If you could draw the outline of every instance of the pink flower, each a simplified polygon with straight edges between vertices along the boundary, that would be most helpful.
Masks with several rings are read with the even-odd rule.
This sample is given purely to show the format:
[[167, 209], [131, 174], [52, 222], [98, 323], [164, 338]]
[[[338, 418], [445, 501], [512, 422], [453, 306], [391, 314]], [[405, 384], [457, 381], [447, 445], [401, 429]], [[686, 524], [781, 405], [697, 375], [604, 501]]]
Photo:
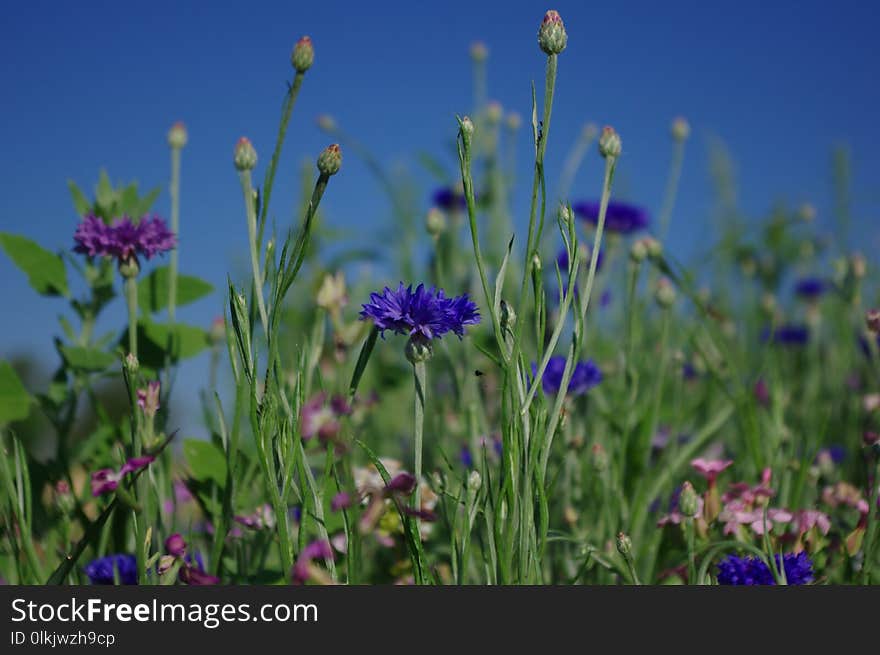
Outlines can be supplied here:
[[707, 460], [702, 458], [698, 458], [691, 461], [691, 466], [708, 481], [709, 487], [714, 486], [715, 481], [719, 474], [733, 464], [733, 460]]
[[147, 389], [137, 389], [137, 403], [147, 418], [154, 418], [160, 406], [159, 402], [160, 386], [160, 381], [153, 381], [148, 384]]
[[101, 469], [92, 473], [91, 480], [92, 495], [96, 497], [116, 490], [119, 483], [125, 475], [136, 472], [148, 466], [156, 458], [148, 455], [139, 457], [131, 458], [123, 465], [121, 469], [117, 472], [109, 468]]
[[800, 510], [794, 514], [794, 526], [799, 535], [802, 535], [816, 526], [824, 536], [829, 532], [831, 525], [829, 516], [821, 511], [809, 509], [807, 510]]

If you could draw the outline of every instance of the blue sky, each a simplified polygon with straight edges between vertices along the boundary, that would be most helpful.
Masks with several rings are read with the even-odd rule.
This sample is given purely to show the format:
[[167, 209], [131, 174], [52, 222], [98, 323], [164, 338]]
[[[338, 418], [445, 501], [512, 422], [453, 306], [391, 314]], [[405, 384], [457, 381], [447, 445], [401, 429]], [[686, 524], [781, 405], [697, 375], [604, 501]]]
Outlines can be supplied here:
[[[489, 45], [489, 97], [526, 116], [530, 109], [530, 82], [543, 80], [544, 58], [536, 46], [535, 32], [547, 5], [535, 2], [209, 3], [153, 1], [147, 4], [28, 2], [7, 6], [0, 32], [0, 87], [3, 91], [0, 127], [0, 230], [22, 233], [53, 249], [70, 248], [76, 219], [65, 187], [68, 177], [90, 189], [103, 166], [115, 181], [139, 180], [143, 188], [166, 187], [169, 170], [165, 133], [173, 120], [184, 120], [191, 136], [183, 160], [181, 251], [182, 270], [222, 285], [228, 270], [244, 270], [245, 226], [231, 152], [237, 137], [248, 134], [261, 154], [260, 178], [271, 153], [293, 42], [304, 33], [314, 38], [316, 57], [295, 110], [273, 201], [279, 224], [288, 224], [298, 189], [298, 166], [304, 158], [312, 160], [329, 140], [315, 125], [316, 115], [327, 112], [389, 165], [406, 165], [419, 174], [414, 154], [423, 149], [443, 157], [455, 130], [454, 116], [471, 108], [469, 44], [478, 39]], [[693, 127], [670, 248], [682, 252], [712, 236], [707, 225], [711, 203], [706, 147], [710, 134], [724, 139], [737, 163], [741, 207], [758, 215], [778, 200], [815, 203], [823, 220], [830, 208], [829, 153], [833, 143], [849, 143], [853, 156], [855, 204], [865, 236], [862, 246], [868, 255], [878, 246], [876, 173], [880, 168], [880, 131], [877, 120], [878, 93], [877, 7], [861, 2], [621, 2], [556, 2], [570, 36], [561, 58], [547, 164], [550, 177], [559, 169], [569, 143], [586, 121], [614, 124], [624, 139], [618, 186], [631, 198], [656, 210], [661, 202], [669, 154], [668, 124], [673, 115], [687, 115]], [[0, 338], [0, 356], [22, 351], [38, 353], [48, 348], [64, 301], [37, 299], [8, 259], [0, 257], [6, 311]], [[322, 204], [330, 225], [347, 228], [358, 239], [372, 239], [388, 213], [388, 203], [361, 163], [349, 156]], [[183, 310], [182, 320], [207, 324], [222, 306], [220, 295]], [[598, 164], [594, 157], [578, 178], [573, 196], [594, 196], [599, 187]], [[528, 190], [520, 189], [515, 210], [522, 221]], [[527, 156], [530, 138], [524, 129], [517, 150]], [[164, 191], [155, 208], [167, 216], [169, 200]], [[197, 381], [204, 367], [197, 362], [186, 376]], [[520, 157], [520, 180], [529, 174], [529, 162]], [[122, 303], [112, 308], [124, 324]]]

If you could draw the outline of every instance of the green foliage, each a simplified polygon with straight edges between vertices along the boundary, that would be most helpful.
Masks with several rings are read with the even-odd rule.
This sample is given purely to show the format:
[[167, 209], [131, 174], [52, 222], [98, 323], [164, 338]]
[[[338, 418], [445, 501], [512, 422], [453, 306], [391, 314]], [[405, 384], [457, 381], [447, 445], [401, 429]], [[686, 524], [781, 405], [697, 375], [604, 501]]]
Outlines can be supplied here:
[[12, 422], [25, 419], [29, 414], [33, 400], [23, 385], [9, 362], [0, 360], [0, 427]]
[[[155, 269], [148, 275], [141, 278], [138, 283], [138, 302], [141, 309], [150, 313], [157, 313], [168, 307], [169, 284], [169, 267], [160, 267]], [[177, 306], [183, 306], [196, 301], [212, 293], [214, 289], [213, 285], [199, 278], [193, 276], [177, 275], [177, 291], [176, 302]]]
[[195, 439], [185, 439], [183, 443], [183, 453], [193, 478], [201, 482], [210, 480], [216, 483], [220, 488], [226, 484], [227, 468], [224, 452], [211, 442]]
[[69, 296], [66, 270], [64, 264], [60, 256], [46, 250], [33, 241], [25, 237], [8, 233], [0, 233], [0, 246], [17, 267], [27, 275], [31, 287], [41, 295], [52, 296]]

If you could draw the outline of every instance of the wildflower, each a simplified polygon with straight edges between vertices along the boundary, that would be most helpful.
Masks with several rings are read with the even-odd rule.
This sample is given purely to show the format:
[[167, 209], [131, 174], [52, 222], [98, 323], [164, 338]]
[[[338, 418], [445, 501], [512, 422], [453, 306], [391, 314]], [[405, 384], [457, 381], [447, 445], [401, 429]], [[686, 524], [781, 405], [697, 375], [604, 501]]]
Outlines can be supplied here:
[[760, 378], [756, 382], [753, 388], [753, 394], [757, 402], [764, 407], [769, 407], [770, 403], [770, 395], [768, 386], [764, 379]]
[[249, 139], [245, 137], [241, 137], [237, 142], [234, 149], [234, 164], [236, 169], [241, 172], [249, 171], [255, 168], [257, 161], [257, 154], [253, 145]]
[[488, 49], [484, 42], [476, 41], [470, 45], [470, 53], [471, 59], [475, 62], [480, 62], [485, 61], [488, 56]]
[[795, 285], [795, 293], [806, 300], [811, 301], [815, 301], [828, 290], [829, 286], [828, 282], [820, 278], [806, 277], [797, 281]]
[[117, 577], [120, 584], [127, 585], [137, 585], [137, 565], [136, 558], [129, 554], [113, 554], [93, 560], [84, 567], [84, 571], [92, 584], [103, 585], [112, 585], [116, 583]]
[[78, 225], [74, 235], [75, 246], [73, 251], [93, 257], [115, 257], [120, 264], [136, 262], [138, 256], [144, 256], [148, 260], [157, 255], [172, 250], [177, 244], [175, 235], [168, 228], [164, 220], [157, 216], [142, 218], [136, 222], [127, 216], [115, 219], [111, 224], [107, 224], [100, 218], [94, 215], [87, 215]]
[[473, 468], [473, 457], [471, 453], [470, 449], [467, 444], [463, 444], [460, 450], [459, 454], [459, 458], [463, 466], [468, 469]]
[[732, 460], [707, 460], [702, 458], [698, 458], [691, 461], [691, 466], [702, 476], [707, 480], [709, 488], [714, 486], [718, 475], [734, 463]]
[[512, 112], [506, 115], [506, 127], [511, 131], [515, 131], [520, 128], [522, 123], [522, 119], [519, 113], [515, 112]]
[[766, 341], [770, 340], [772, 343], [784, 345], [803, 345], [807, 343], [810, 335], [808, 327], [801, 325], [791, 324], [787, 324], [778, 327], [772, 330], [766, 327], [762, 333], [762, 340]]
[[309, 36], [303, 36], [295, 44], [291, 54], [291, 63], [297, 73], [302, 74], [306, 72], [312, 65], [314, 60], [314, 50], [312, 42]]
[[432, 207], [428, 212], [426, 216], [425, 227], [428, 234], [433, 237], [438, 237], [446, 231], [447, 225], [447, 221], [445, 213], [439, 207]]
[[[592, 359], [577, 362], [572, 373], [567, 394], [573, 396], [582, 395], [602, 381], [603, 377], [602, 372]], [[566, 362], [566, 358], [562, 356], [552, 356], [549, 361], [542, 378], [541, 383], [545, 394], [550, 395], [557, 393], [561, 386]], [[537, 364], [532, 362], [532, 369], [533, 375], [537, 376]]]
[[488, 124], [495, 127], [500, 121], [503, 114], [503, 109], [500, 103], [496, 101], [491, 101], [486, 108], [486, 116]]
[[183, 557], [186, 552], [187, 545], [182, 535], [178, 533], [174, 533], [165, 540], [164, 546], [167, 554], [173, 557]]
[[461, 338], [464, 334], [464, 326], [480, 323], [480, 316], [475, 303], [471, 302], [466, 294], [452, 298], [446, 297], [443, 289], [437, 290], [434, 286], [427, 290], [422, 283], [413, 291], [412, 286], [405, 287], [401, 281], [397, 290], [393, 291], [386, 286], [382, 294], [372, 292], [369, 303], [364, 304], [360, 316], [362, 320], [371, 319], [384, 336], [385, 330], [391, 330], [395, 333], [412, 336], [419, 335], [428, 340], [441, 337], [450, 330]]
[[292, 575], [292, 580], [293, 584], [305, 584], [309, 579], [328, 580], [327, 576], [319, 569], [313, 565], [313, 560], [317, 559], [332, 560], [334, 556], [331, 544], [325, 540], [315, 540], [306, 546], [301, 552], [293, 568]]
[[[647, 211], [640, 207], [625, 202], [610, 200], [607, 206], [604, 228], [608, 231], [624, 235], [628, 235], [648, 227], [650, 219]], [[597, 225], [600, 207], [598, 201], [584, 201], [573, 205], [573, 209], [580, 218], [592, 224]]]
[[616, 158], [621, 154], [622, 144], [620, 137], [613, 127], [609, 126], [605, 126], [600, 134], [598, 142], [598, 147], [600, 155], [604, 158]]
[[331, 502], [331, 511], [339, 511], [343, 509], [346, 509], [352, 505], [352, 496], [347, 492], [338, 492], [333, 498]]
[[235, 515], [234, 521], [252, 530], [273, 529], [275, 526], [275, 516], [271, 506], [267, 503], [260, 506], [250, 515]]
[[182, 149], [187, 143], [188, 137], [186, 128], [183, 122], [178, 121], [173, 124], [168, 133], [167, 138], [169, 146], [173, 149]]
[[656, 301], [660, 307], [665, 309], [670, 307], [674, 304], [676, 297], [675, 289], [667, 277], [662, 277], [658, 280], [655, 295]]
[[438, 208], [447, 212], [456, 211], [464, 211], [466, 208], [466, 200], [462, 188], [452, 187], [443, 187], [438, 189], [433, 193], [432, 200], [434, 205]]
[[815, 527], [824, 535], [828, 535], [831, 525], [829, 516], [821, 511], [810, 509], [796, 511], [793, 517], [793, 524], [796, 531], [799, 535], [803, 535]]
[[870, 309], [866, 311], [865, 317], [867, 328], [875, 334], [880, 334], [880, 309]]
[[136, 393], [137, 395], [137, 403], [147, 418], [154, 418], [160, 406], [159, 403], [160, 381], [150, 381], [146, 389], [138, 389]]
[[[757, 557], [741, 557], [731, 554], [718, 564], [718, 583], [722, 585], [775, 585], [775, 580], [767, 564]], [[797, 554], [786, 554], [782, 557], [781, 562], [787, 584], [792, 585], [800, 585], [808, 583], [813, 580], [812, 562], [804, 551]], [[774, 555], [776, 566], [780, 566], [780, 555]]]
[[340, 169], [342, 161], [341, 147], [337, 144], [331, 144], [321, 152], [317, 160], [317, 167], [322, 176], [331, 176], [337, 173]]
[[320, 287], [318, 291], [316, 301], [317, 305], [332, 314], [338, 315], [342, 308], [346, 306], [348, 302], [348, 298], [344, 274], [341, 270], [334, 274], [325, 274]]
[[96, 497], [112, 491], [116, 490], [120, 482], [127, 474], [136, 472], [147, 467], [156, 458], [148, 455], [146, 456], [130, 458], [122, 467], [118, 472], [109, 468], [101, 469], [92, 473], [91, 480], [92, 495]]
[[670, 131], [674, 140], [678, 142], [683, 142], [687, 140], [690, 134], [690, 126], [687, 120], [683, 117], [677, 117], [672, 121]]
[[567, 34], [561, 17], [557, 11], [553, 10], [548, 10], [545, 15], [538, 32], [538, 44], [541, 50], [548, 55], [558, 55], [564, 50], [567, 44]]
[[177, 578], [183, 583], [192, 586], [203, 586], [220, 584], [220, 578], [209, 574], [205, 571], [203, 562], [200, 554], [196, 552], [194, 555], [185, 557]]
[[[677, 489], [673, 494], [669, 504], [669, 513], [661, 517], [657, 523], [658, 528], [670, 524], [677, 525], [681, 523], [686, 519], [694, 519], [703, 514], [704, 503], [703, 499], [696, 494], [689, 482], [685, 482], [682, 486]], [[685, 490], [689, 487], [689, 491]]]
[[307, 441], [317, 436], [322, 444], [336, 440], [341, 428], [340, 418], [351, 415], [353, 409], [342, 395], [335, 395], [328, 401], [325, 392], [319, 392], [303, 405], [301, 412], [300, 423], [302, 439]]

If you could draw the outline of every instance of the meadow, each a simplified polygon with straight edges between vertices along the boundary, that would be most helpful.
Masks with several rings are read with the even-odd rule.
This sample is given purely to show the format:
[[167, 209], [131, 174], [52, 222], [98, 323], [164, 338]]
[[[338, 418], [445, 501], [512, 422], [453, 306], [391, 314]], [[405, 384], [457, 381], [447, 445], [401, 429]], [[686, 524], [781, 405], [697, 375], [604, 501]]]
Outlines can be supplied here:
[[[177, 122], [168, 129], [170, 216], [152, 211], [160, 190], [142, 194], [136, 184], [116, 185], [103, 170], [92, 192], [71, 183], [69, 190], [78, 221], [59, 251], [12, 232], [0, 231], [0, 247], [38, 295], [67, 301], [54, 343], [45, 345], [56, 365], [46, 388], [30, 390], [10, 361], [0, 363], [0, 577], [8, 584], [360, 584], [493, 585], [527, 584], [864, 585], [880, 582], [878, 525], [880, 453], [880, 316], [876, 265], [844, 240], [850, 226], [846, 154], [840, 152], [834, 178], [838, 191], [835, 240], [819, 234], [812, 205], [776, 206], [759, 223], [739, 221], [728, 198], [728, 169], [722, 156], [714, 171], [722, 216], [713, 242], [704, 244], [698, 264], [680, 261], [663, 247], [670, 234], [689, 228], [676, 218], [676, 197], [692, 129], [685, 117], [670, 120], [664, 198], [658, 207], [643, 207], [615, 197], [616, 164], [627, 156], [626, 137], [611, 126], [587, 126], [571, 144], [554, 138], [553, 106], [569, 37], [561, 15], [549, 10], [538, 23], [534, 54], [546, 63], [546, 78], [532, 85], [531, 116], [519, 116], [486, 99], [487, 46], [471, 45], [475, 107], [449, 119], [458, 166], [452, 171], [439, 158], [423, 161], [438, 179], [429, 210], [413, 221], [410, 188], [329, 115], [318, 120], [330, 143], [303, 174], [297, 222], [289, 226], [274, 220], [273, 194], [287, 136], [298, 125], [297, 98], [322, 82], [312, 69], [317, 47], [308, 36], [295, 41], [275, 144], [230, 143], [229, 183], [241, 186], [240, 243], [248, 274], [208, 281], [193, 275], [177, 255], [182, 170], [186, 166], [187, 126]], [[335, 192], [348, 158], [364, 161], [393, 208], [396, 258], [387, 277], [362, 275], [358, 250], [333, 251], [332, 217], [321, 212], [321, 200]], [[210, 371], [198, 397], [202, 436], [183, 438], [169, 414], [179, 370], [204, 351], [210, 353]], [[198, 325], [179, 321], [176, 310], [214, 292], [225, 296], [224, 314]], [[525, 184], [531, 194], [526, 217], [513, 216], [511, 194]], [[545, 158], [565, 161], [559, 179], [545, 179]], [[514, 176], [516, 157], [532, 160], [529, 179]], [[515, 152], [515, 134], [528, 132], [533, 149]], [[110, 313], [116, 328], [104, 335], [95, 329]], [[572, 183], [585, 161], [591, 174], [584, 184]]]

